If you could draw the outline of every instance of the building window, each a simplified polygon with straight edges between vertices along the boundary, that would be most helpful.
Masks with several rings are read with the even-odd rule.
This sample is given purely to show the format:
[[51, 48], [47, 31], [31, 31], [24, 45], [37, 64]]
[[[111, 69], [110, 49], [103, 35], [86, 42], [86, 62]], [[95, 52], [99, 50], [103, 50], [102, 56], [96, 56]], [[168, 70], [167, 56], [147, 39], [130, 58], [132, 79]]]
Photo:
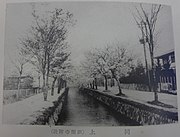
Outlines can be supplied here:
[[175, 55], [173, 53], [171, 56], [171, 63], [174, 63], [175, 61]]

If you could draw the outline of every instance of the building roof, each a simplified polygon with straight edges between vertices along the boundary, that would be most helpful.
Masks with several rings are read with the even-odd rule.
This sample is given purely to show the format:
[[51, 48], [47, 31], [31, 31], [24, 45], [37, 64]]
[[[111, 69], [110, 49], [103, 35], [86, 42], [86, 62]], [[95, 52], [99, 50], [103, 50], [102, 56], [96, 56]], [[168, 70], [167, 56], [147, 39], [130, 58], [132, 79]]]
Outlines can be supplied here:
[[172, 49], [170, 50], [165, 52], [160, 55], [154, 57], [157, 58], [162, 58], [168, 55], [173, 54], [174, 54], [174, 49]]

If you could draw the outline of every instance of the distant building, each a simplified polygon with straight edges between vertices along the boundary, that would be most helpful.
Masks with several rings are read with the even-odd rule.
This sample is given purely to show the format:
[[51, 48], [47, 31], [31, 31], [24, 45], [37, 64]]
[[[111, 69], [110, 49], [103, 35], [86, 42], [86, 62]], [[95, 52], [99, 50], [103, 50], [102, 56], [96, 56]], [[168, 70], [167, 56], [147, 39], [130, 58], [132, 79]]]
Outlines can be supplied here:
[[[18, 82], [20, 78], [20, 77], [14, 76], [10, 77], [5, 77], [4, 80], [4, 86], [3, 84], [4, 90], [17, 90], [18, 88]], [[33, 78], [30, 76], [21, 76], [21, 79], [20, 89], [29, 89], [33, 87]]]
[[159, 56], [154, 57], [157, 59], [156, 78], [156, 81], [157, 79], [159, 91], [164, 91], [176, 93], [177, 88], [176, 81], [176, 70], [175, 59], [175, 55], [174, 50], [170, 50], [172, 51], [169, 51]]

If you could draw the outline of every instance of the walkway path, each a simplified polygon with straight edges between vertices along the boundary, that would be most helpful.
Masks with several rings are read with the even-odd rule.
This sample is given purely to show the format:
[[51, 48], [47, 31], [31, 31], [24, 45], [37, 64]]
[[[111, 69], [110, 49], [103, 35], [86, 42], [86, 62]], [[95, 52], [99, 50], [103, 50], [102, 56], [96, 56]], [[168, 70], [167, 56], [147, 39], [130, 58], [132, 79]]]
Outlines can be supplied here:
[[[58, 94], [55, 92], [54, 96], [50, 96], [50, 90], [48, 93], [48, 97], [47, 101], [43, 101], [43, 93], [38, 94], [25, 99], [21, 101], [16, 102], [11, 104], [3, 105], [3, 124], [29, 124], [34, 121], [35, 121], [38, 116], [41, 115], [44, 110], [52, 106], [53, 106], [53, 101], [56, 101], [58, 98], [62, 93]], [[55, 91], [57, 90], [56, 88]]]
[[[153, 101], [154, 99], [154, 92], [141, 91], [135, 90], [122, 89], [122, 91], [127, 97], [128, 98], [134, 100], [139, 101], [143, 103], [147, 103], [149, 101]], [[174, 107], [174, 109], [177, 109], [178, 108], [177, 101], [177, 95], [168, 94], [164, 93], [158, 93], [158, 97], [160, 102], [170, 105]], [[108, 94], [114, 95], [118, 93], [118, 88], [116, 87], [108, 87], [108, 90], [110, 90], [110, 92], [105, 92]], [[104, 87], [98, 87], [98, 90], [102, 92], [104, 91]]]
[[[85, 98], [81, 97], [81, 101], [79, 95], [76, 95], [77, 92], [75, 92], [71, 89], [69, 94], [70, 94], [69, 102], [68, 111], [69, 117], [65, 117], [65, 121], [60, 121], [59, 125], [60, 124], [65, 125], [86, 125], [89, 121], [88, 125], [102, 125], [102, 123], [106, 123], [108, 126], [107, 122], [111, 125], [119, 125], [119, 122], [117, 123], [118, 120], [113, 118], [111, 120], [110, 112], [105, 110], [105, 108], [98, 106], [98, 103], [94, 103], [90, 101], [89, 101]], [[53, 101], [57, 101], [58, 97], [63, 93], [57, 94], [56, 91], [54, 96], [51, 96], [49, 90], [48, 95], [48, 99], [47, 101], [43, 101], [43, 95], [42, 93], [32, 96], [21, 101], [16, 102], [11, 104], [3, 105], [3, 124], [29, 124], [36, 120], [36, 118], [40, 115], [42, 115], [42, 112], [46, 109], [52, 106], [53, 106]], [[154, 93], [152, 92], [143, 91], [131, 90], [123, 89], [123, 93], [127, 96], [123, 98], [129, 98], [127, 99], [131, 100], [152, 106], [151, 104], [147, 104], [147, 101], [153, 101], [154, 97]], [[159, 98], [159, 102], [160, 101], [166, 104], [172, 105], [175, 108], [162, 108], [170, 111], [177, 112], [177, 96], [175, 95], [168, 94], [162, 93], [158, 93]], [[118, 93], [118, 91], [117, 87], [111, 87], [113, 88], [109, 88], [110, 92], [105, 92], [106, 94], [110, 94], [114, 96]], [[103, 92], [104, 88], [105, 87], [98, 87], [98, 91]], [[106, 122], [102, 121], [102, 120], [106, 119], [106, 116], [110, 119]], [[101, 116], [99, 123], [95, 123], [98, 122], [97, 116]], [[120, 125], [126, 124], [124, 122]], [[160, 107], [158, 106], [154, 106], [155, 107]], [[101, 113], [96, 113], [96, 112], [100, 112]]]

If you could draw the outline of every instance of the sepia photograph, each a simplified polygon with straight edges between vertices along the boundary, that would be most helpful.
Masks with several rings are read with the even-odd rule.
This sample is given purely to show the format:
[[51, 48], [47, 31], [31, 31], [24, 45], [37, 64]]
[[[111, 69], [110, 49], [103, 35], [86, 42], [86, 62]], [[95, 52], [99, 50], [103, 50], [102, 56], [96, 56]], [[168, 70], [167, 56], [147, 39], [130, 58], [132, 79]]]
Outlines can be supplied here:
[[26, 125], [89, 126], [97, 127], [102, 126], [109, 127], [116, 126], [144, 126], [153, 125], [174, 124], [178, 123], [177, 83], [176, 74], [176, 64], [171, 6], [160, 4], [154, 4], [127, 2], [70, 2], [44, 2], [8, 3], [6, 6], [5, 29], [4, 52], [3, 102], [2, 113], [2, 125]]

